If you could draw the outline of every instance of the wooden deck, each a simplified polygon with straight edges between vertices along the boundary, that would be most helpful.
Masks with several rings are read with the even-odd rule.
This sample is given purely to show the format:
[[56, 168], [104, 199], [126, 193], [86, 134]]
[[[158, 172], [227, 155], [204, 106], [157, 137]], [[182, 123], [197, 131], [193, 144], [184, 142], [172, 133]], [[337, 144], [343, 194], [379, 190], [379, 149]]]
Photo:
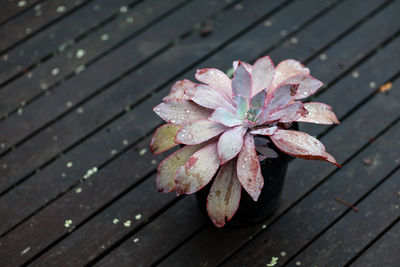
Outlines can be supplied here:
[[[242, 0], [25, 0], [2, 0], [0, 7], [0, 266], [218, 266], [268, 266], [274, 256], [278, 258], [276, 266], [400, 266], [400, 4], [400, 0]], [[251, 62], [267, 53], [277, 62], [290, 57], [304, 62], [316, 77], [326, 84], [312, 100], [330, 103], [342, 123], [336, 127], [300, 124], [301, 130], [318, 137], [343, 167], [339, 169], [326, 163], [294, 159], [290, 163], [280, 207], [270, 220], [251, 227], [217, 229], [199, 212], [194, 196], [176, 198], [174, 194], [160, 194], [155, 187], [155, 171], [158, 163], [166, 155], [154, 156], [148, 150], [151, 134], [162, 122], [151, 110], [169, 90], [174, 81], [184, 78], [193, 79], [196, 68], [210, 66], [228, 70], [233, 60], [239, 59]], [[340, 201], [354, 205], [358, 212]], [[212, 30], [205, 35], [204, 27]]]

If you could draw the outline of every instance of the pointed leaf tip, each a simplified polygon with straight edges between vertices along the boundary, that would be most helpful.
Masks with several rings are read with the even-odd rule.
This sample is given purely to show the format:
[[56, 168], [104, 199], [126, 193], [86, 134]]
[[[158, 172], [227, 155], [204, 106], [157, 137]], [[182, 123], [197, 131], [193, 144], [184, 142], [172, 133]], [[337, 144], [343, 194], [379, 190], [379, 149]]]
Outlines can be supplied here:
[[332, 109], [329, 105], [322, 103], [315, 102], [311, 102], [309, 103], [305, 103], [304, 106], [307, 111], [308, 112], [301, 117], [296, 121], [303, 122], [308, 122], [322, 124], [338, 124], [340, 123], [337, 118], [335, 114], [333, 113]]
[[271, 136], [271, 139], [276, 146], [282, 151], [290, 155], [301, 158], [305, 159], [324, 160], [337, 165], [336, 160], [330, 154], [326, 152], [324, 145], [317, 139], [303, 132], [296, 131], [292, 130], [277, 130], [274, 135]]
[[299, 74], [309, 74], [310, 70], [301, 63], [298, 61], [292, 59], [288, 59], [281, 62], [276, 66], [275, 70], [275, 74], [272, 85], [270, 88], [270, 92], [272, 92], [275, 87], [276, 87], [290, 77]]
[[233, 217], [237, 210], [239, 206], [241, 194], [241, 186], [235, 172], [234, 162], [230, 162], [221, 167], [213, 183], [207, 198], [207, 210], [208, 214], [214, 225], [218, 227], [222, 227]]
[[252, 87], [251, 75], [250, 74], [246, 69], [240, 61], [239, 64], [234, 74], [234, 76], [232, 80], [232, 90], [234, 95], [238, 95], [242, 96], [247, 99], [248, 102], [250, 99]]
[[187, 90], [194, 87], [195, 85], [197, 85], [189, 80], [186, 79], [178, 81], [171, 87], [171, 90], [169, 94], [163, 98], [163, 101], [166, 102], [173, 100], [178, 101], [178, 102], [182, 100], [190, 100], [190, 98], [189, 96], [185, 94], [186, 90]]
[[220, 70], [213, 68], [205, 68], [201, 69], [198, 69], [195, 76], [197, 80], [208, 85], [221, 91], [228, 97], [230, 98], [232, 94], [231, 81], [231, 80], [225, 73]]
[[273, 81], [275, 72], [273, 63], [270, 57], [269, 56], [265, 56], [265, 57], [260, 58], [254, 63], [253, 68], [251, 73], [252, 81], [252, 91], [251, 95], [254, 96], [263, 90], [268, 90], [268, 89], [271, 85]]
[[174, 140], [177, 132], [181, 127], [182, 126], [171, 124], [165, 124], [157, 128], [151, 140], [150, 147], [151, 152], [156, 155], [161, 153], [165, 151], [178, 145]]
[[156, 114], [166, 121], [173, 124], [180, 125], [186, 124], [190, 122], [207, 118], [211, 115], [211, 111], [198, 105], [191, 101], [185, 100], [178, 101], [173, 100], [161, 103], [153, 109]]

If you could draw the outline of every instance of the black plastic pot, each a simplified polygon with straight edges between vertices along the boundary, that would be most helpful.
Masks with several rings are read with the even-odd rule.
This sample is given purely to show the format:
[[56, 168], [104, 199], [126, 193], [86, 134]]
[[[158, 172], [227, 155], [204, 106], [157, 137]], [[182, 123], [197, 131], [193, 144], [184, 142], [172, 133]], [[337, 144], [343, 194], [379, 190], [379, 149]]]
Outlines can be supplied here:
[[[279, 154], [279, 157], [274, 159], [266, 159], [260, 163], [262, 174], [264, 178], [264, 186], [257, 202], [254, 201], [246, 191], [242, 189], [241, 200], [237, 211], [232, 220], [228, 222], [229, 225], [238, 226], [253, 225], [262, 222], [274, 213], [278, 207], [280, 202], [282, 190], [283, 187], [289, 161], [292, 157], [280, 151], [271, 143], [271, 147]], [[212, 184], [211, 181], [206, 187], [196, 193], [197, 200], [200, 208], [204, 215], [208, 217], [206, 209], [206, 200]], [[298, 130], [298, 125], [296, 124], [290, 128], [294, 130]]]

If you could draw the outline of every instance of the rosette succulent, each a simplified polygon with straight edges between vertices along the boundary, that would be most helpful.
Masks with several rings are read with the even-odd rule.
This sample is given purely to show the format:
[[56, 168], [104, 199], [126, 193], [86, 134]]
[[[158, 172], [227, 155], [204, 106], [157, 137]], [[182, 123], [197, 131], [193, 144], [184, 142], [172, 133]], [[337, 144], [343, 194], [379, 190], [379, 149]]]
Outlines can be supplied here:
[[197, 84], [186, 79], [177, 82], [173, 85], [171, 91], [153, 111], [167, 123], [157, 129], [151, 141], [151, 149], [153, 153], [158, 154], [180, 144], [181, 148], [162, 161], [158, 166], [157, 187], [160, 192], [169, 192], [175, 190], [178, 195], [194, 193], [204, 187], [215, 177], [207, 199], [207, 210], [210, 218], [217, 227], [221, 227], [233, 217], [239, 205], [242, 187], [256, 202], [264, 185], [259, 162], [269, 157], [277, 157], [277, 153], [268, 146], [272, 142], [279, 150], [290, 155], [305, 159], [325, 160], [339, 166], [332, 155], [327, 153], [323, 144], [315, 138], [305, 133], [288, 129], [293, 122], [307, 122], [323, 124], [339, 123], [330, 106], [317, 102], [303, 103], [299, 101], [313, 94], [322, 86], [322, 82], [310, 76], [310, 70], [297, 61], [291, 59], [283, 61], [275, 67], [268, 55], [259, 59], [252, 65], [239, 61], [233, 62], [234, 74], [232, 79], [219, 69], [207, 68], [197, 70], [196, 79], [201, 82]]

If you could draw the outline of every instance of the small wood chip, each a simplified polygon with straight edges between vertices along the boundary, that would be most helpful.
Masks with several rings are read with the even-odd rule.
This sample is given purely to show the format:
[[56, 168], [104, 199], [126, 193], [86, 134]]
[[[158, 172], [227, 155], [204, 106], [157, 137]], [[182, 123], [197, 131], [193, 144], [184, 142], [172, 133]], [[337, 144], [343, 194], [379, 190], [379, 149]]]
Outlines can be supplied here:
[[387, 83], [383, 85], [379, 88], [379, 91], [382, 93], [389, 91], [392, 87], [392, 83], [390, 82]]
[[343, 204], [349, 207], [355, 211], [356, 212], [358, 212], [358, 208], [347, 202], [337, 197], [335, 197], [334, 200]]
[[205, 37], [209, 35], [213, 32], [213, 28], [209, 25], [207, 26], [206, 26], [200, 31], [200, 35], [203, 37]]

